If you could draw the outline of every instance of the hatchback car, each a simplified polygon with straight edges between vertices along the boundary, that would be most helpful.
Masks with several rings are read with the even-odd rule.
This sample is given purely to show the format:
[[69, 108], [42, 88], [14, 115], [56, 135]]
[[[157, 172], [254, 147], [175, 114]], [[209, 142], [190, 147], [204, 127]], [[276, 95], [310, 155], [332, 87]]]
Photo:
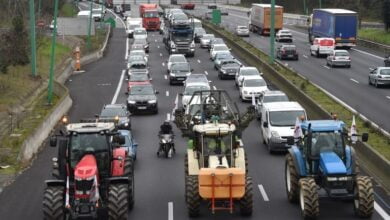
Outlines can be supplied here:
[[299, 59], [297, 49], [295, 45], [285, 44], [278, 46], [276, 53], [276, 57], [280, 59], [281, 60], [285, 59], [289, 59], [298, 60]]
[[241, 80], [241, 85], [239, 89], [241, 101], [247, 101], [252, 100], [253, 97], [258, 98], [264, 91], [268, 90], [267, 84], [266, 83], [264, 79], [260, 76], [254, 76], [250, 77], [246, 77]]
[[147, 37], [147, 32], [145, 28], [135, 28], [133, 34], [133, 38], [136, 39], [146, 39]]
[[204, 34], [200, 39], [200, 47], [203, 48], [209, 48], [210, 44], [210, 40], [216, 37], [212, 34]]
[[132, 63], [139, 61], [145, 61], [147, 65], [147, 58], [143, 56], [139, 55], [131, 55], [133, 56], [129, 56], [127, 60], [127, 69], [129, 69]]
[[182, 84], [191, 73], [192, 69], [190, 67], [189, 63], [173, 63], [170, 69], [169, 76], [169, 81], [171, 85], [175, 83], [179, 83]]
[[137, 158], [137, 153], [138, 143], [136, 143], [131, 132], [128, 130], [118, 130], [119, 134], [124, 137], [125, 141], [125, 143], [121, 146], [123, 146], [128, 156], [129, 156], [135, 161]]
[[249, 76], [249, 77], [254, 76], [260, 76], [263, 74], [259, 72], [256, 67], [241, 67], [238, 72], [235, 78], [235, 82], [236, 86], [237, 87], [241, 86], [241, 82], [243, 78]]
[[230, 52], [230, 49], [224, 44], [215, 44], [211, 50], [210, 51], [210, 59], [213, 60], [215, 59], [215, 56], [217, 52]]
[[137, 39], [134, 39], [133, 45], [141, 45], [141, 47], [146, 51], [144, 52], [149, 53], [149, 43], [146, 38], [141, 38]]
[[225, 44], [224, 40], [221, 38], [214, 38], [210, 40], [210, 45], [208, 49], [210, 51], [214, 46], [215, 45], [221, 44]]
[[129, 67], [127, 71], [128, 75], [128, 79], [131, 77], [129, 76], [135, 73], [149, 74], [149, 69], [145, 61], [139, 60], [141, 61], [135, 61], [129, 64]]
[[390, 85], [390, 67], [377, 67], [379, 68], [372, 69], [368, 77], [368, 81], [369, 85], [373, 85], [376, 87], [378, 87], [384, 85]]
[[99, 119], [102, 119], [115, 120], [119, 129], [125, 129], [130, 130], [131, 128], [130, 112], [128, 111], [125, 104], [107, 104], [106, 106], [105, 104], [99, 116]]
[[148, 54], [147, 56], [146, 52], [142, 49], [138, 50], [131, 50], [128, 56], [128, 59], [131, 59], [131, 57], [136, 56], [142, 56], [147, 64], [148, 62]]
[[216, 53], [214, 61], [214, 66], [215, 70], [218, 70], [220, 67], [221, 61], [228, 59], [235, 59], [233, 55], [229, 52], [220, 52]]
[[291, 31], [287, 30], [280, 30], [276, 33], [275, 40], [278, 42], [283, 42], [281, 41], [289, 42], [293, 42], [293, 37]]
[[349, 52], [346, 50], [333, 50], [327, 58], [327, 65], [331, 67], [339, 66], [343, 66], [349, 68], [351, 67], [351, 60]]
[[199, 91], [206, 90], [210, 90], [210, 86], [208, 82], [209, 81], [205, 82], [199, 81], [201, 82], [196, 82], [188, 83], [185, 87], [184, 93], [182, 95], [182, 104], [184, 108], [186, 107], [194, 93], [194, 92]]
[[128, 110], [132, 113], [141, 112], [152, 112], [156, 114], [158, 113], [158, 107], [157, 98], [156, 94], [158, 93], [151, 84], [146, 84], [144, 85], [136, 85], [132, 86], [128, 94], [127, 102], [127, 106]]
[[234, 79], [235, 77], [235, 76], [242, 65], [241, 64], [238, 60], [234, 59], [224, 59], [226, 60], [222, 60], [219, 66], [218, 73], [218, 77], [221, 79], [225, 79], [229, 78], [230, 79]]
[[172, 64], [177, 63], [188, 63], [188, 62], [186, 58], [183, 54], [173, 54], [169, 56], [167, 63], [167, 73], [171, 72], [170, 71], [170, 67], [171, 69]]
[[197, 73], [199, 74], [192, 74], [188, 76], [187, 77], [184, 83], [184, 85], [186, 85], [190, 83], [196, 82], [200, 82], [209, 84], [209, 80], [208, 80], [206, 75], [205, 74], [201, 74]]
[[237, 26], [235, 32], [237, 36], [240, 36], [249, 37], [249, 30], [247, 26]]
[[129, 92], [132, 86], [136, 85], [140, 85], [149, 84], [151, 80], [151, 78], [149, 74], [141, 73], [133, 73], [129, 76], [128, 83], [128, 87], [127, 91]]

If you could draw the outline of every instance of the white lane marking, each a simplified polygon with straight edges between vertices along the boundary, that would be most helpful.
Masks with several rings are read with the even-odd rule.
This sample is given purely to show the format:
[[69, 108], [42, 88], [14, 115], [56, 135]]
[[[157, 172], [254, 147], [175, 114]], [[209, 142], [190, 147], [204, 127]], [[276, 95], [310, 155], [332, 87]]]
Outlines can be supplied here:
[[167, 89], [166, 94], [166, 96], [169, 96], [169, 91]]
[[390, 215], [386, 213], [386, 211], [376, 202], [374, 202], [374, 208], [381, 217], [385, 220], [390, 219]]
[[350, 80], [358, 84], [360, 83], [356, 80], [352, 78]]
[[165, 66], [165, 63], [163, 61], [162, 66]]
[[168, 79], [167, 75], [164, 75], [164, 79], [167, 80]]
[[155, 42], [157, 42], [157, 39], [155, 39]]
[[258, 187], [261, 194], [264, 200], [264, 201], [268, 202], [269, 200], [268, 196], [263, 186], [264, 185], [259, 184]]
[[308, 58], [308, 56], [307, 55], [303, 55], [304, 58]]
[[167, 119], [166, 120], [170, 121], [171, 117], [171, 114], [169, 113], [167, 113]]
[[126, 43], [126, 49], [125, 56], [125, 60], [127, 60], [129, 51], [129, 38], [127, 38]]
[[168, 202], [168, 220], [173, 220], [174, 219], [173, 212], [173, 202]]
[[386, 96], [387, 99], [390, 99], [390, 96]]
[[162, 53], [158, 54], [161, 56], [159, 57], [162, 57]]
[[198, 59], [197, 62], [200, 63], [202, 62]]
[[102, 84], [97, 84], [97, 86], [111, 86], [111, 83], [100, 83]]
[[322, 67], [329, 69], [331, 68], [325, 65]]
[[158, 48], [160, 48], [159, 44], [157, 47]]
[[208, 72], [206, 71], [204, 71], [206, 76], [207, 74], [208, 76]]
[[124, 70], [122, 70], [122, 72], [117, 88], [113, 98], [111, 102], [111, 104], [115, 104], [117, 100], [123, 81], [124, 77], [126, 71]]
[[213, 89], [216, 90], [217, 90], [216, 86], [213, 86]]
[[363, 54], [371, 56], [375, 58], [377, 58], [381, 60], [383, 60], [383, 57], [378, 56], [364, 51], [358, 49], [352, 48], [350, 49], [353, 50], [354, 50]]

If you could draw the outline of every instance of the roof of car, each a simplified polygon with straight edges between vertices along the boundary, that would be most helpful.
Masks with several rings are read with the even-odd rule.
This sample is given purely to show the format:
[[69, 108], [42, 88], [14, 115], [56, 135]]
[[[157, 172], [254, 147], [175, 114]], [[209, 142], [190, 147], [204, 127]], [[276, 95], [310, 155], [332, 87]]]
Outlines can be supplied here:
[[263, 96], [285, 96], [287, 95], [283, 92], [278, 90], [267, 90], [263, 92]]
[[304, 110], [304, 109], [298, 102], [292, 101], [287, 101], [285, 102], [273, 102], [265, 103], [263, 104], [263, 108], [267, 109], [267, 111], [287, 111], [300, 110]]
[[246, 80], [256, 79], [260, 79], [264, 80], [264, 78], [259, 75], [251, 75], [247, 76], [243, 76], [245, 77], [241, 79], [245, 81]]
[[240, 69], [247, 70], [252, 69], [257, 70], [257, 68], [256, 67], [248, 66], [243, 66], [245, 67], [241, 67]]

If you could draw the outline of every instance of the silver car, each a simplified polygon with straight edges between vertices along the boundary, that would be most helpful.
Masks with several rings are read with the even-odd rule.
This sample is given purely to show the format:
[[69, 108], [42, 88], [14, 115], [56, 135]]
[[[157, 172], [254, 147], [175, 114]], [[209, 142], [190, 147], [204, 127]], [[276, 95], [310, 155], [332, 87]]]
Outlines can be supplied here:
[[237, 26], [236, 29], [236, 35], [238, 36], [242, 36], [249, 37], [249, 30], [247, 26]]
[[216, 37], [212, 34], [205, 34], [205, 36], [204, 34], [200, 40], [200, 47], [203, 48], [209, 48], [210, 44], [210, 40]]
[[333, 50], [329, 55], [327, 58], [327, 65], [331, 67], [338, 66], [344, 66], [348, 68], [352, 67], [351, 66], [351, 60], [349, 52], [346, 50]]
[[373, 85], [378, 88], [379, 86], [386, 85], [390, 85], [390, 67], [377, 67], [379, 68], [372, 69], [368, 77], [368, 81], [369, 85]]

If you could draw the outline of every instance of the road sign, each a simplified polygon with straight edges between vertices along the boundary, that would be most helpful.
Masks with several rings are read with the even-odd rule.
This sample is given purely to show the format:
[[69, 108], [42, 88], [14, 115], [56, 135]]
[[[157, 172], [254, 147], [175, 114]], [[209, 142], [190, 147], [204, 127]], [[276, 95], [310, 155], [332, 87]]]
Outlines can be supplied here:
[[219, 25], [221, 22], [221, 11], [217, 9], [214, 9], [212, 12], [212, 23], [216, 24], [214, 25]]
[[114, 19], [111, 17], [104, 21], [106, 23], [110, 23], [111, 27], [114, 28], [116, 27], [116, 23]]

